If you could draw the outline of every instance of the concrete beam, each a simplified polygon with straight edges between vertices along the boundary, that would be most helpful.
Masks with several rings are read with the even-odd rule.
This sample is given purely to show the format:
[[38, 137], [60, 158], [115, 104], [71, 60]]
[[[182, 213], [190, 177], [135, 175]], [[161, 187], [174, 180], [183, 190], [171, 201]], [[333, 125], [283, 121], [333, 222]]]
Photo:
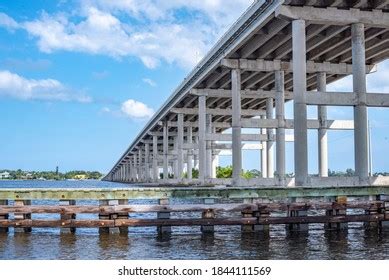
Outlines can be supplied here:
[[[293, 72], [293, 63], [279, 60], [268, 61], [261, 59], [256, 60], [240, 59], [223, 59], [221, 62], [221, 66], [233, 69], [238, 69], [246, 71], [259, 72], [272, 72], [276, 71]], [[309, 73], [314, 73], [323, 72], [334, 75], [348, 75], [352, 74], [352, 64], [341, 63], [337, 64], [327, 62], [323, 63], [316, 63], [312, 61], [307, 61], [306, 72]], [[366, 74], [376, 70], [376, 65], [366, 65]]]
[[[231, 90], [219, 89], [194, 89], [190, 91], [190, 94], [195, 95], [204, 95], [208, 97], [219, 98], [231, 98], [232, 94]], [[254, 99], [275, 98], [276, 96], [276, 91], [272, 90], [268, 91], [264, 90], [242, 90], [241, 93], [241, 98], [244, 99]], [[285, 92], [285, 99], [289, 100], [293, 99], [293, 92], [289, 91]]]
[[359, 9], [340, 9], [332, 7], [322, 8], [307, 6], [302, 7], [281, 5], [275, 12], [276, 16], [283, 19], [296, 20], [305, 20], [311, 23], [317, 24], [334, 25], [341, 25], [339, 26], [350, 25], [356, 23], [360, 23], [365, 25], [368, 27], [389, 28], [389, 14], [385, 13], [381, 10], [363, 11]]
[[[269, 138], [267, 134], [241, 134], [241, 141], [254, 142], [267, 141]], [[209, 141], [222, 141], [229, 142], [233, 141], [233, 135], [231, 134], [222, 134], [212, 133], [206, 135], [206, 140]], [[239, 149], [241, 149], [241, 145], [239, 145]], [[274, 137], [272, 137], [273, 142], [274, 141]]]
[[[233, 110], [231, 109], [212, 109], [206, 108], [205, 113], [205, 114], [209, 114], [215, 116], [232, 116], [233, 114]], [[180, 114], [193, 115], [197, 115], [198, 113], [198, 108], [174, 108], [170, 110], [171, 113]], [[242, 110], [241, 112], [241, 116], [256, 116], [265, 115], [266, 112], [262, 110]]]
[[[242, 128], [278, 128], [278, 120], [258, 119], [242, 119]], [[327, 120], [326, 124], [326, 128], [330, 130], [354, 130], [354, 124], [352, 120]], [[320, 129], [320, 124], [319, 120], [307, 120], [307, 129]], [[285, 129], [294, 129], [294, 120], [289, 119], [285, 121]]]

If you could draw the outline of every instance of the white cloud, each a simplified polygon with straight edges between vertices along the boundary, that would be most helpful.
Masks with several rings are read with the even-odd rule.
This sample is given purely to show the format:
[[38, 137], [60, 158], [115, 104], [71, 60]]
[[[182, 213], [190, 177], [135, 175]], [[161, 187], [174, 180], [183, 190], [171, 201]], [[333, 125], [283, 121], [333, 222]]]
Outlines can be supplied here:
[[0, 96], [5, 96], [25, 100], [34, 100], [57, 101], [75, 101], [85, 103], [92, 101], [90, 97], [80, 94], [74, 94], [59, 81], [52, 79], [41, 79], [43, 80], [28, 79], [8, 71], [0, 71]]
[[149, 78], [144, 78], [142, 81], [147, 84], [151, 86], [151, 87], [155, 87], [157, 86], [156, 82]]
[[8, 29], [13, 30], [18, 28], [19, 26], [19, 24], [13, 19], [6, 14], [0, 12], [0, 26], [2, 26]]
[[158, 67], [163, 61], [172, 64], [176, 64], [184, 68], [192, 68], [227, 28], [250, 4], [253, 0], [207, 0], [203, 1], [185, 0], [120, 0], [116, 1], [98, 0], [83, 1], [75, 19], [68, 15], [63, 14], [51, 15], [44, 12], [40, 18], [22, 23], [17, 23], [11, 18], [4, 14], [7, 24], [24, 29], [31, 35], [36, 38], [39, 49], [43, 52], [50, 53], [61, 50], [111, 56], [115, 58], [136, 57], [142, 61], [145, 66], [152, 69]]
[[129, 99], [122, 104], [121, 109], [122, 113], [123, 113], [127, 116], [134, 119], [145, 119], [150, 118], [154, 115], [154, 110], [150, 108], [145, 104], [141, 102], [130, 99]]

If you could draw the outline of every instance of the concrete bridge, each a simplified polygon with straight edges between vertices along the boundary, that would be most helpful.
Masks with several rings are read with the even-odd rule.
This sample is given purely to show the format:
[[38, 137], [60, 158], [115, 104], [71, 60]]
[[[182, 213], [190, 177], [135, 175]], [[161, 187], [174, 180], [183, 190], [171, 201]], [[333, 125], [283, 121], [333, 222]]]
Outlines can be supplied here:
[[[389, 178], [373, 178], [369, 172], [368, 129], [367, 107], [389, 107], [389, 94], [371, 93], [366, 91], [366, 75], [377, 70], [375, 65], [389, 57], [389, 0], [262, 0], [254, 3], [218, 42], [163, 105], [135, 139], [104, 179], [110, 181], [143, 184], [178, 185], [182, 184], [195, 185], [270, 186], [354, 186], [389, 185]], [[329, 130], [354, 130], [356, 177], [342, 178], [328, 178], [328, 156], [327, 135]], [[242, 153], [243, 149], [252, 149], [261, 159], [261, 170], [263, 178], [248, 180], [241, 178], [242, 168]], [[310, 177], [308, 173], [308, 154], [307, 135], [309, 129], [318, 130], [318, 177]], [[215, 179], [219, 154], [225, 151], [232, 151], [233, 179]], [[354, 110], [354, 121], [327, 119], [327, 106], [352, 106]], [[353, 75], [353, 92], [327, 92], [327, 85], [349, 75]], [[295, 178], [286, 178], [285, 145], [289, 140], [294, 142]], [[294, 119], [285, 119], [284, 103], [294, 101]], [[316, 119], [307, 119], [307, 106], [318, 106], [318, 115]], [[255, 134], [241, 133], [246, 128], [254, 128], [262, 132]], [[192, 178], [193, 167], [199, 170], [199, 178]], [[285, 130], [294, 130], [294, 136], [287, 135]]]

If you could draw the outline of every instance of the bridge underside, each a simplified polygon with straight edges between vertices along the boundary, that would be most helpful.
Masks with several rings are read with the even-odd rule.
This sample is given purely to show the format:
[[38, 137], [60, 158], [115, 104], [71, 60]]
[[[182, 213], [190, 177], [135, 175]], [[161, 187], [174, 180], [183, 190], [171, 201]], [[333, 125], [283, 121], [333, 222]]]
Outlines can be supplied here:
[[[387, 178], [372, 178], [369, 173], [368, 124], [367, 111], [369, 107], [389, 107], [389, 94], [371, 92], [366, 91], [366, 75], [376, 70], [375, 65], [389, 58], [389, 1], [356, 0], [352, 1], [336, 0], [269, 0], [255, 2], [190, 74], [146, 126], [104, 179], [108, 181], [135, 183], [172, 184], [201, 184], [244, 186], [294, 186], [319, 185], [323, 186], [358, 185], [372, 185]], [[354, 130], [356, 177], [344, 178], [328, 178], [328, 144], [327, 136], [329, 130]], [[262, 178], [247, 180], [241, 178], [243, 149], [255, 150], [260, 158]], [[308, 173], [308, 152], [307, 137], [309, 129], [318, 130], [318, 176], [310, 177]], [[232, 153], [233, 178], [224, 180], [215, 179], [218, 157], [223, 153]], [[354, 120], [331, 120], [327, 118], [327, 106], [352, 106], [354, 110]], [[327, 85], [349, 75], [353, 75], [353, 92], [327, 92]], [[285, 148], [286, 142], [294, 142], [295, 178], [286, 178]], [[294, 119], [285, 119], [285, 103], [291, 101], [294, 107]], [[307, 120], [307, 106], [318, 106], [318, 118]], [[192, 177], [192, 169], [199, 169], [198, 179]], [[257, 129], [256, 133], [246, 133], [245, 128]], [[291, 129], [294, 135], [286, 134]]]

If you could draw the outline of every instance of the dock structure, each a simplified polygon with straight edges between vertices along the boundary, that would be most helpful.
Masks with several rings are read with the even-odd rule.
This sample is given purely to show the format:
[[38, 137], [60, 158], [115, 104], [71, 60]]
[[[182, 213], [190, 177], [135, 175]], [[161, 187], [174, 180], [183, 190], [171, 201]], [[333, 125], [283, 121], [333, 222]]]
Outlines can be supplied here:
[[[172, 227], [189, 226], [199, 228], [204, 235], [218, 230], [214, 226], [241, 226], [241, 231], [268, 234], [273, 225], [285, 224], [287, 231], [309, 232], [309, 224], [322, 224], [324, 230], [346, 230], [348, 223], [362, 223], [365, 229], [381, 232], [389, 230], [389, 186], [377, 186], [367, 188], [363, 186], [349, 187], [245, 187], [208, 187], [190, 188], [186, 187], [166, 188], [82, 189], [0, 189], [0, 233], [8, 233], [10, 228], [14, 228], [14, 234], [27, 233], [37, 228], [60, 228], [61, 234], [75, 233], [78, 228], [98, 228], [100, 234], [129, 234], [129, 228], [140, 227], [156, 227], [158, 234], [169, 234], [173, 231]], [[47, 215], [57, 214], [56, 220]], [[88, 218], [79, 216], [79, 214], [89, 214]], [[154, 215], [140, 216], [145, 213], [154, 213]], [[366, 200], [365, 197], [374, 197], [374, 200]]]
[[[389, 107], [389, 94], [366, 91], [366, 75], [377, 70], [376, 64], [389, 58], [389, 1], [375, 0], [342, 1], [334, 0], [261, 0], [254, 3], [217, 43], [162, 106], [135, 139], [103, 180], [109, 181], [142, 184], [173, 185], [286, 186], [370, 186], [375, 180], [369, 172], [368, 125], [368, 107]], [[354, 130], [355, 178], [328, 178], [328, 134], [329, 130]], [[242, 178], [242, 152], [245, 148], [257, 152], [260, 159], [262, 178], [247, 180]], [[318, 130], [318, 177], [308, 176], [308, 130]], [[233, 178], [225, 180], [217, 180], [215, 171], [220, 153], [226, 151], [232, 153]], [[327, 106], [350, 106], [354, 108], [354, 120], [333, 120], [327, 118]], [[353, 92], [329, 92], [326, 85], [350, 75], [353, 76]], [[294, 178], [286, 178], [285, 142], [294, 142]], [[284, 104], [292, 100], [294, 105], [294, 119], [286, 119]], [[317, 106], [319, 115], [314, 119], [307, 119], [307, 106]], [[195, 167], [199, 172], [198, 178], [192, 178], [192, 171]], [[258, 130], [255, 134], [245, 132], [247, 128]], [[295, 132], [288, 134], [288, 130]]]

